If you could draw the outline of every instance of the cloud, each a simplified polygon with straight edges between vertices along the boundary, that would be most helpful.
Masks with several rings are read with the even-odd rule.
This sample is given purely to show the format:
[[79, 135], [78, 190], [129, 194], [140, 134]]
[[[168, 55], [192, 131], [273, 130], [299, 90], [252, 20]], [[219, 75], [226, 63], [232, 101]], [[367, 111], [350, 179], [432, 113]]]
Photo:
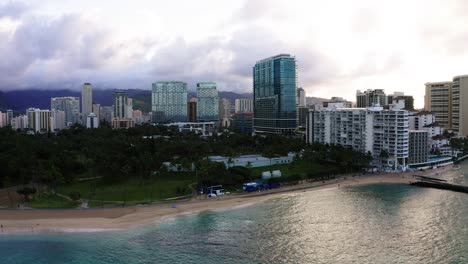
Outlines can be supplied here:
[[273, 31], [261, 26], [252, 24], [241, 27], [228, 38], [215, 37], [191, 44], [182, 38], [178, 38], [157, 50], [149, 62], [150, 74], [157, 80], [178, 80], [187, 81], [190, 87], [194, 87], [196, 82], [205, 81], [214, 81], [218, 83], [218, 87], [223, 90], [232, 90], [240, 92], [250, 92], [252, 88], [252, 68], [258, 60], [282, 53], [288, 53], [297, 57], [298, 63], [299, 79], [310, 85], [322, 82], [330, 76], [335, 66], [314, 48], [307, 45], [293, 45], [289, 44]]
[[4, 59], [0, 60], [0, 89], [17, 88], [31, 86], [38, 86], [46, 84], [60, 87], [62, 83], [52, 83], [56, 81], [76, 80], [81, 72], [87, 72], [104, 70], [115, 67], [114, 63], [123, 64], [127, 58], [119, 53], [120, 43], [114, 41], [110, 31], [103, 29], [79, 15], [72, 15], [66, 15], [56, 18], [34, 16], [23, 19], [21, 23], [9, 37], [5, 37], [6, 41], [0, 44], [0, 56]]
[[24, 2], [14, 1], [9, 1], [2, 4], [0, 4], [0, 18], [16, 18], [21, 16], [26, 12], [28, 11], [30, 7], [26, 4]]

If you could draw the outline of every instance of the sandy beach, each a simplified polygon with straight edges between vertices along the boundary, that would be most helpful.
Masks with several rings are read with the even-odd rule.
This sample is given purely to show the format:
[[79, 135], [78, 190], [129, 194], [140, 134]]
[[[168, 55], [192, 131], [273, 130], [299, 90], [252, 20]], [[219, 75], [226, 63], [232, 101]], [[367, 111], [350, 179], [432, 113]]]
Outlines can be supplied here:
[[442, 168], [420, 172], [377, 174], [342, 178], [331, 180], [325, 182], [303, 183], [297, 185], [287, 186], [272, 190], [242, 194], [234, 194], [216, 198], [201, 198], [178, 202], [126, 207], [112, 208], [70, 209], [30, 209], [20, 210], [16, 209], [0, 210], [0, 234], [50, 232], [90, 232], [124, 230], [138, 227], [149, 224], [156, 223], [165, 219], [212, 210], [219, 210], [251, 205], [273, 199], [277, 199], [295, 193], [310, 191], [315, 191], [333, 188], [344, 188], [348, 186], [379, 183], [408, 183], [413, 180], [413, 174], [435, 176], [446, 171], [451, 170], [454, 166], [447, 166]]

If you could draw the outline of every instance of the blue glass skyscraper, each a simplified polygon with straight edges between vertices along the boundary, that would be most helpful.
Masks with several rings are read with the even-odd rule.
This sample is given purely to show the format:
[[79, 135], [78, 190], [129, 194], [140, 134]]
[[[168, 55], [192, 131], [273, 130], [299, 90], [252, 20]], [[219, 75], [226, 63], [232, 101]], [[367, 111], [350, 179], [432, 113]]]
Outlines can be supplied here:
[[173, 122], [187, 122], [187, 84], [184, 82], [171, 81], [169, 82], [157, 82], [153, 83], [152, 88], [152, 122], [156, 123]]
[[296, 104], [297, 86], [296, 59], [288, 54], [281, 54], [257, 62], [253, 69], [253, 84], [254, 106], [254, 131], [257, 133], [270, 133], [287, 135], [293, 133], [296, 128]]
[[204, 82], [200, 83], [197, 83], [197, 120], [201, 122], [212, 121], [219, 122], [219, 99], [218, 92], [216, 87], [216, 83], [208, 82]]

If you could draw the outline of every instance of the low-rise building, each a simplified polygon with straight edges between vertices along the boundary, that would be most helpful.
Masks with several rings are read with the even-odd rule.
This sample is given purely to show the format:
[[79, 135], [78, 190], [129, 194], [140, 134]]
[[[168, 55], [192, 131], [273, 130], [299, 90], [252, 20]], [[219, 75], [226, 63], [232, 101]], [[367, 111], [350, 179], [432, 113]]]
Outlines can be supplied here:
[[112, 121], [112, 128], [115, 129], [126, 129], [131, 128], [135, 126], [135, 123], [133, 119], [129, 118], [113, 118]]
[[288, 155], [279, 157], [269, 158], [265, 157], [261, 155], [243, 155], [236, 157], [232, 158], [221, 156], [209, 156], [208, 159], [215, 162], [223, 162], [227, 168], [232, 167], [238, 166], [245, 167], [262, 167], [274, 165], [279, 164], [287, 164], [293, 161], [296, 154], [294, 153], [288, 153]]

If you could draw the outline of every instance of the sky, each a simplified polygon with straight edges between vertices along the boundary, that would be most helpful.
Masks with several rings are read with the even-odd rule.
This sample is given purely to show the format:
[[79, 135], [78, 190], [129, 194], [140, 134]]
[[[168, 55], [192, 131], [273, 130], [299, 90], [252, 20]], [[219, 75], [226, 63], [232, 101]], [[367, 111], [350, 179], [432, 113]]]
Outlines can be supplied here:
[[306, 90], [307, 96], [328, 98], [338, 96], [354, 101], [356, 90], [383, 89], [388, 93], [399, 91], [415, 96], [415, 107], [423, 107], [424, 82], [449, 81], [456, 75], [468, 74], [468, 0], [395, 0], [389, 1], [303, 0], [163, 0], [79, 0], [0, 0], [0, 91], [34, 88], [51, 89], [79, 89], [83, 82], [92, 82], [94, 87], [102, 89], [151, 89], [151, 82], [167, 80], [187, 81], [190, 90], [194, 90], [196, 82], [207, 81], [217, 82], [219, 91], [252, 92], [252, 68], [256, 61], [285, 52], [296, 57], [298, 68], [298, 84]]

